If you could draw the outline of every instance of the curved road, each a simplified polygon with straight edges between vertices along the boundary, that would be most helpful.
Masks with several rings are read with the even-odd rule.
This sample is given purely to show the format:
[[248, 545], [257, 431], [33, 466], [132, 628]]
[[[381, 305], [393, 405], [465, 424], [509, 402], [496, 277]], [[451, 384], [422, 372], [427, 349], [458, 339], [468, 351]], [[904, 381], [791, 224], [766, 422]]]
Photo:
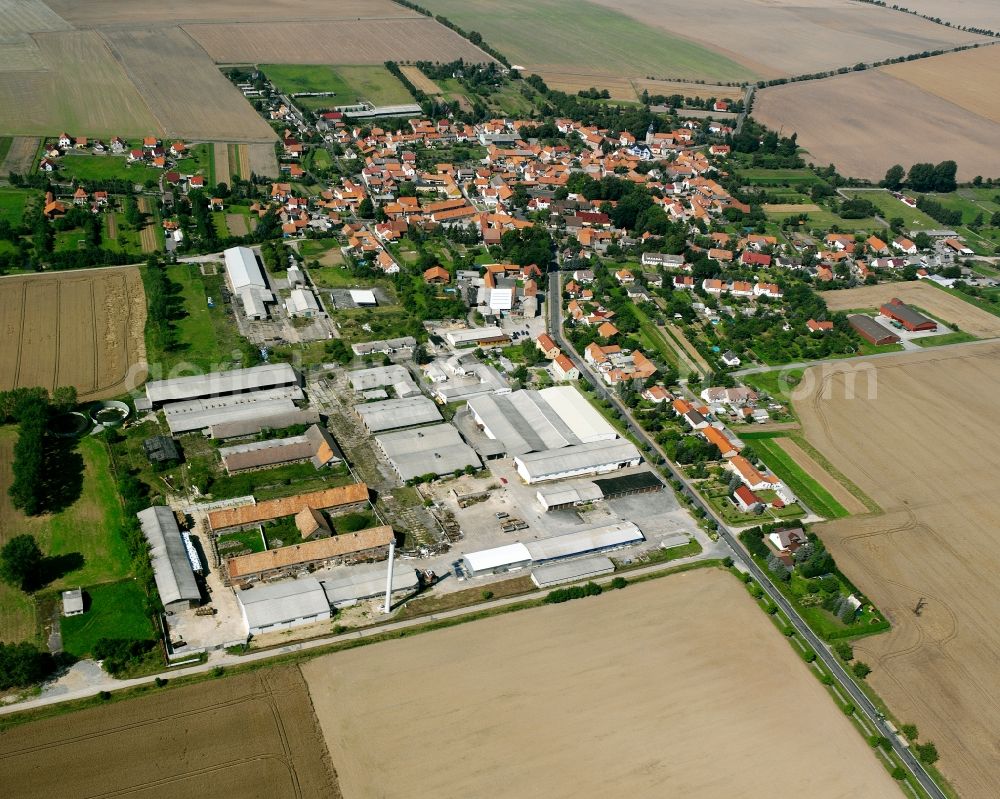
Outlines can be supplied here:
[[703, 501], [687, 479], [670, 461], [659, 445], [646, 434], [629, 409], [594, 374], [583, 361], [571, 343], [563, 337], [561, 321], [561, 277], [559, 272], [550, 272], [548, 285], [549, 334], [602, 398], [610, 402], [628, 423], [629, 429], [638, 441], [659, 454], [671, 475], [682, 484], [684, 494], [713, 520], [720, 535], [733, 550], [734, 558], [761, 586], [771, 601], [775, 603], [787, 617], [795, 629], [813, 650], [854, 704], [868, 719], [875, 730], [889, 741], [894, 751], [932, 799], [949, 799], [942, 791], [907, 747], [903, 746], [887, 725], [881, 713], [862, 691], [827, 646], [811, 629], [765, 573], [747, 555], [737, 539], [735, 530], [727, 526], [713, 508]]

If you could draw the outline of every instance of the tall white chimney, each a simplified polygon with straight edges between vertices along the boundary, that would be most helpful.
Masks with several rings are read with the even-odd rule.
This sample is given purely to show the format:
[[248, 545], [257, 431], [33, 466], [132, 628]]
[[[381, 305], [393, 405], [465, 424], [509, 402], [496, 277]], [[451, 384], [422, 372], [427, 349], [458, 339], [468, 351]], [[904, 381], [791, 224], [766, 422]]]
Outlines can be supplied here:
[[393, 578], [394, 555], [395, 545], [394, 537], [390, 544], [388, 559], [388, 565], [385, 598], [383, 612], [389, 615], [391, 608], [391, 598]]

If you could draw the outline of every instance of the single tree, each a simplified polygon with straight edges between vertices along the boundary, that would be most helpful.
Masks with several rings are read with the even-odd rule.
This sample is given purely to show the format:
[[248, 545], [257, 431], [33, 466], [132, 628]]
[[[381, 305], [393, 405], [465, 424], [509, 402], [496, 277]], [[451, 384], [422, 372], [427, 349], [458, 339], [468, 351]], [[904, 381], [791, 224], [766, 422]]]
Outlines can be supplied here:
[[27, 534], [21, 534], [9, 540], [0, 552], [0, 576], [3, 580], [24, 590], [28, 590], [37, 576], [42, 559], [42, 553], [34, 537]]
[[864, 679], [870, 674], [872, 670], [870, 666], [862, 661], [856, 661], [852, 668], [854, 675], [860, 679]]

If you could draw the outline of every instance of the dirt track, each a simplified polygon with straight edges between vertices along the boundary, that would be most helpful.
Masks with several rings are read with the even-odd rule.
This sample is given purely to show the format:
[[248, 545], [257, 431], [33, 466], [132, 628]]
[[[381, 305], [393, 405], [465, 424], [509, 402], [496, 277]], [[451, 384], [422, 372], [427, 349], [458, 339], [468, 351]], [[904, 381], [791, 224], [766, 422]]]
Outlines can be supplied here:
[[82, 400], [117, 396], [132, 387], [131, 383], [144, 380], [144, 370], [137, 367], [145, 362], [144, 328], [146, 316], [145, 298], [139, 273], [136, 268], [116, 268], [0, 279], [0, 390], [21, 386], [43, 386], [51, 390], [60, 385], [75, 385]]
[[865, 505], [834, 478], [819, 464], [795, 441], [785, 436], [775, 439], [778, 444], [792, 459], [798, 465], [824, 488], [851, 514], [865, 514], [868, 510]]
[[221, 799], [341, 797], [330, 768], [302, 677], [298, 669], [285, 667], [185, 687], [21, 726], [0, 734], [0, 762], [6, 795], [20, 799], [138, 796], [154, 799], [185, 797], [217, 797]]
[[[876, 398], [857, 390], [855, 399], [845, 399], [845, 374], [823, 370], [833, 398], [821, 400], [819, 387], [811, 400], [795, 403], [808, 440], [887, 512], [882, 516], [835, 521], [816, 528], [844, 570], [875, 602], [894, 624], [890, 633], [856, 642], [855, 653], [874, 668], [869, 680], [900, 721], [917, 723], [923, 740], [933, 740], [941, 755], [940, 767], [964, 799], [992, 799], [1000, 794], [1000, 751], [996, 745], [1000, 723], [1000, 696], [996, 693], [1000, 638], [996, 620], [1000, 614], [1000, 544], [996, 533], [1000, 519], [994, 499], [996, 475], [1000, 469], [1000, 426], [995, 411], [1000, 382], [1000, 343], [986, 342], [956, 352], [903, 354], [875, 362]], [[920, 616], [913, 610], [922, 599]]]
[[981, 338], [1000, 337], [1000, 318], [924, 281], [912, 281], [888, 285], [876, 285], [836, 291], [820, 292], [830, 311], [845, 311], [855, 309], [877, 308], [895, 297], [921, 308], [950, 324], [957, 324], [962, 330]]
[[842, 712], [732, 576], [715, 570], [670, 576], [605, 596], [493, 618], [467, 625], [318, 658], [302, 666], [346, 799], [409, 797], [570, 797], [593, 796], [773, 799], [778, 778], [782, 796], [899, 798], [898, 789]]

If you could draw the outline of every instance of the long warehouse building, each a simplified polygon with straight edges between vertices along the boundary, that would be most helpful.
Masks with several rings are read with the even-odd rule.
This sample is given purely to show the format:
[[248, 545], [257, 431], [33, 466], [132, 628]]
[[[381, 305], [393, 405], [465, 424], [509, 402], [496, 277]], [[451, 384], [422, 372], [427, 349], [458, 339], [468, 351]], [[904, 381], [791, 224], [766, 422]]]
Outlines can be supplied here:
[[170, 402], [178, 402], [251, 392], [285, 386], [301, 385], [299, 375], [291, 365], [284, 363], [274, 363], [220, 372], [213, 372], [202, 375], [194, 375], [148, 382], [145, 387], [147, 399], [154, 407]]
[[463, 557], [463, 566], [470, 576], [474, 576], [518, 569], [616, 549], [638, 543], [646, 539], [640, 530], [633, 522], [621, 522], [526, 543], [517, 542], [499, 547], [468, 553]]
[[471, 467], [477, 469], [481, 467], [481, 462], [472, 447], [463, 441], [456, 428], [446, 423], [410, 430], [402, 430], [376, 436], [375, 441], [388, 459], [402, 481], [406, 481], [426, 474], [442, 475], [449, 474]]
[[158, 593], [165, 610], [169, 613], [199, 604], [201, 596], [187, 548], [172, 510], [165, 506], [152, 506], [136, 514], [141, 528], [150, 548], [150, 557]]
[[509, 456], [514, 456], [603, 441], [612, 441], [618, 437], [616, 431], [574, 387], [562, 386], [540, 390], [524, 390], [505, 395], [486, 395], [470, 399], [467, 405], [476, 424], [488, 438], [500, 442]]
[[527, 453], [514, 457], [514, 463], [520, 477], [528, 484], [610, 472], [639, 465], [642, 459], [640, 452], [630, 441], [620, 439], [575, 445], [557, 450]]
[[225, 396], [168, 403], [163, 406], [164, 417], [173, 434], [209, 429], [221, 423], [230, 424], [243, 421], [287, 415], [299, 410], [295, 403], [304, 399], [302, 389], [294, 385]]

